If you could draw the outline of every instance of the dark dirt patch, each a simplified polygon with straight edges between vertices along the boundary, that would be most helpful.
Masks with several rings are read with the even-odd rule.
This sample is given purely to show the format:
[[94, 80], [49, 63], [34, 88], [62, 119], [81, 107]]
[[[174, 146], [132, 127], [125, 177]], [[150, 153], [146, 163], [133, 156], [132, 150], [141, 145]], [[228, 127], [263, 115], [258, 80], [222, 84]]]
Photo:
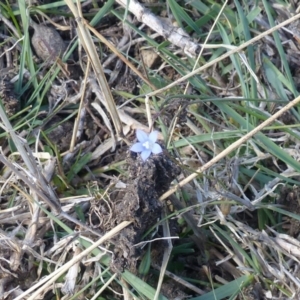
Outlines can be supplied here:
[[67, 121], [63, 122], [63, 118], [58, 115], [56, 115], [46, 124], [45, 129], [55, 125], [59, 123], [62, 123], [56, 127], [55, 130], [51, 131], [48, 135], [48, 139], [55, 145], [56, 145], [60, 152], [65, 151], [70, 147], [70, 143], [72, 138], [73, 126], [74, 126], [72, 121]]
[[12, 116], [19, 110], [20, 104], [14, 92], [14, 87], [13, 83], [11, 83], [9, 78], [7, 77], [3, 77], [5, 78], [0, 79], [0, 98], [2, 99], [5, 110], [8, 116], [10, 117]]
[[122, 231], [113, 241], [114, 247], [114, 255], [111, 266], [114, 271], [121, 272], [126, 268], [133, 273], [137, 273], [136, 266], [137, 261], [141, 254], [141, 250], [139, 246], [134, 245], [141, 242], [146, 231], [156, 224], [161, 217], [162, 208], [162, 204], [158, 199], [161, 195], [169, 189], [171, 183], [180, 172], [180, 169], [170, 158], [163, 154], [152, 156], [145, 162], [136, 153], [129, 153], [127, 161], [129, 166], [129, 175], [126, 181], [126, 189], [115, 192], [110, 196], [110, 213], [107, 213], [109, 209], [100, 214], [102, 224], [100, 226], [101, 230], [107, 232], [123, 221], [133, 221], [133, 223]]
[[[288, 211], [296, 214], [300, 214], [300, 187], [296, 186], [294, 188], [288, 187], [284, 187], [281, 189], [279, 198], [278, 203], [285, 206], [283, 207]], [[285, 221], [286, 219], [287, 223], [283, 225], [283, 228], [287, 230], [288, 234], [294, 237], [297, 237], [300, 233], [300, 222], [297, 220], [292, 218], [286, 217], [285, 216]]]

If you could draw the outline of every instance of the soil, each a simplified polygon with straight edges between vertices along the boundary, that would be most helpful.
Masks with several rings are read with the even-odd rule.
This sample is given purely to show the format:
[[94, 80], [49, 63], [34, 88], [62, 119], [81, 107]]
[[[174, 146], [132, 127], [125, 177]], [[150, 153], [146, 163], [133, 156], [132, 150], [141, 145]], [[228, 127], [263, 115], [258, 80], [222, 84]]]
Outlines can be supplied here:
[[[296, 214], [300, 215], [300, 187], [296, 186], [292, 188], [290, 187], [285, 187], [281, 189], [279, 198], [278, 203], [285, 206], [283, 208], [290, 212]], [[295, 237], [299, 236], [300, 230], [300, 221], [297, 220], [289, 217], [285, 217], [286, 222], [283, 226], [284, 229], [286, 229], [288, 234], [294, 237]]]
[[[109, 122], [113, 123], [104, 102], [100, 101], [94, 72], [90, 71], [84, 93], [81, 87], [89, 58], [79, 46], [66, 63], [62, 63], [62, 54], [72, 46], [77, 32], [71, 18], [58, 18], [48, 13], [55, 23], [70, 26], [69, 30], [54, 27], [33, 12], [30, 17], [38, 23], [32, 22], [30, 30], [30, 46], [37, 57], [33, 59], [38, 68], [35, 75], [38, 83], [45, 79], [44, 89], [48, 86], [47, 74], [50, 72], [51, 88], [43, 93], [36, 121], [33, 127], [25, 125], [16, 127], [19, 134], [32, 139], [34, 133], [42, 130], [44, 134], [40, 136], [38, 149], [47, 152], [48, 139], [61, 154], [69, 149], [76, 115], [72, 115], [82, 101], [83, 107], [80, 119], [81, 128], [76, 137], [76, 147], [72, 154], [63, 156], [54, 179], [51, 183], [61, 198], [81, 192], [92, 180], [108, 193], [100, 193], [102, 198], [90, 207], [90, 202], [80, 206], [81, 212], [90, 211], [90, 226], [104, 233], [108, 232], [123, 221], [132, 221], [131, 225], [127, 227], [105, 245], [113, 254], [111, 261], [111, 271], [119, 273], [128, 270], [134, 274], [138, 273], [138, 263], [145, 249], [143, 242], [154, 238], [147, 231], [154, 232], [164, 209], [164, 204], [157, 199], [169, 189], [172, 181], [182, 172], [166, 151], [158, 155], [152, 155], [144, 162], [138, 153], [126, 152], [129, 147], [121, 142], [109, 153], [108, 148], [87, 164], [82, 164], [80, 172], [69, 182], [60, 183], [59, 178], [64, 181], [76, 160], [102, 146], [112, 135], [103, 116], [107, 114]], [[220, 111], [217, 105], [206, 96], [229, 97], [242, 95], [237, 78], [233, 73], [231, 78], [217, 66], [198, 75], [210, 84], [211, 89], [204, 92], [199, 88], [194, 89], [192, 83], [185, 94], [198, 96], [194, 102], [187, 97], [182, 97], [184, 82], [166, 93], [157, 96], [157, 107], [151, 110], [153, 125], [158, 119], [168, 128], [174, 127], [175, 136], [193, 136], [195, 132], [186, 124], [189, 120], [202, 132], [209, 123], [210, 131], [221, 131], [226, 127], [223, 119], [218, 116]], [[228, 254], [209, 231], [210, 222], [198, 227], [199, 214], [205, 213], [206, 218], [216, 222], [214, 205], [209, 205], [202, 211], [197, 207], [173, 218], [169, 223], [172, 235], [180, 236], [180, 242], [174, 241], [174, 247], [192, 243], [185, 253], [174, 254], [167, 268], [182, 277], [196, 278], [199, 285], [207, 280], [207, 269], [214, 276], [222, 277], [226, 282], [234, 278], [235, 265], [215, 264], [224, 258], [213, 254], [216, 247], [225, 258]], [[0, 257], [4, 258], [0, 266], [0, 296], [18, 286], [23, 290], [29, 289], [38, 277], [38, 271], [32, 268], [28, 262], [40, 263], [40, 259], [22, 251], [23, 239], [15, 236], [17, 248], [5, 243], [10, 238], [9, 233], [17, 219], [19, 226], [30, 227], [32, 219], [27, 202], [17, 193], [4, 194], [2, 189], [0, 211], [11, 208], [13, 196], [18, 195], [16, 206], [20, 207], [7, 222], [0, 233], [4, 242], [0, 246]], [[127, 128], [126, 138], [130, 140], [134, 130], [148, 123], [141, 111], [145, 109], [143, 101], [135, 100], [147, 85], [126, 65], [112, 56], [104, 44], [95, 43], [105, 70], [105, 75], [114, 95], [117, 107], [133, 98], [125, 110], [128, 120], [122, 121]], [[18, 63], [23, 44], [12, 40], [8, 43], [4, 34], [1, 38], [0, 67], [0, 95], [6, 112], [14, 124], [18, 126], [18, 112], [24, 116], [34, 103], [30, 99], [34, 91], [31, 79], [24, 72], [21, 95], [14, 94], [14, 84], [9, 81], [19, 74]], [[160, 88], [181, 77], [180, 72], [160, 56], [159, 48], [148, 49], [144, 43], [131, 44], [127, 50], [121, 50], [135, 60], [137, 67]], [[96, 28], [104, 36], [118, 48], [126, 30], [117, 18], [105, 16]], [[188, 166], [186, 173], [196, 169], [211, 158], [219, 146], [217, 141], [216, 146], [209, 141], [200, 145], [193, 145], [198, 152], [196, 160], [191, 152], [184, 155], [193, 157], [182, 163]], [[281, 190], [279, 202], [286, 210], [300, 215], [300, 189], [286, 187]], [[298, 48], [290, 49], [286, 39], [283, 44], [297, 90], [300, 86]], [[185, 293], [185, 286], [179, 288], [177, 282], [166, 279], [161, 292], [170, 299], [182, 299], [192, 295], [190, 290]], [[50, 239], [46, 232], [51, 232], [50, 222], [41, 216], [35, 241], [43, 241], [46, 250], [57, 241]], [[151, 243], [151, 263], [160, 266], [165, 243], [158, 241]], [[263, 299], [266, 286], [252, 286], [242, 294], [245, 299]], [[282, 62], [274, 45], [266, 40], [258, 43], [273, 50], [268, 59], [280, 70]], [[298, 237], [300, 232], [300, 222], [289, 217], [283, 226], [291, 236]], [[173, 209], [180, 211], [192, 204], [185, 203], [173, 195], [168, 198]], [[278, 119], [285, 124], [295, 124], [297, 120], [293, 113], [287, 112]], [[299, 41], [299, 21], [288, 27], [294, 33], [287, 38]], [[243, 212], [243, 222], [257, 229], [256, 213], [251, 220], [248, 213]], [[94, 7], [87, 2], [82, 6], [84, 16], [94, 15]], [[202, 175], [207, 179], [202, 186], [205, 191], [213, 190], [209, 172]], [[110, 187], [111, 179], [118, 175], [125, 188]], [[157, 284], [156, 270], [151, 269], [147, 279], [153, 286]], [[261, 67], [257, 73], [263, 83], [269, 82]], [[269, 169], [279, 173], [277, 165], [270, 159]], [[1, 144], [8, 156], [10, 145], [7, 140]], [[195, 116], [208, 117], [209, 122], [203, 127], [205, 117], [200, 123]], [[209, 61], [211, 50], [203, 52], [203, 59]], [[58, 65], [61, 70], [54, 79], [51, 74]], [[117, 165], [126, 157], [125, 170]], [[221, 62], [226, 67], [232, 61], [228, 58]], [[100, 105], [103, 115], [91, 103]], [[137, 37], [132, 30], [130, 40], [134, 41]], [[139, 22], [134, 19], [130, 23], [140, 27]], [[163, 43], [164, 38], [156, 38], [156, 43]], [[237, 126], [236, 120], [229, 120], [232, 125]], [[32, 247], [39, 253], [38, 243]], [[203, 31], [211, 29], [212, 21]], [[171, 44], [167, 51], [175, 51]], [[278, 107], [274, 104], [273, 111], [268, 112], [273, 113]], [[82, 283], [78, 279], [76, 289]], [[97, 170], [108, 168], [103, 173]], [[129, 174], [125, 178], [118, 174]], [[219, 173], [217, 165], [214, 174]], [[88, 184], [86, 172], [90, 175]], [[134, 119], [136, 123], [130, 122], [129, 118]], [[38, 0], [35, 4], [45, 4]], [[262, 57], [268, 56], [264, 50]], [[8, 33], [4, 26], [3, 34]], [[16, 297], [11, 293], [11, 300]], [[27, 213], [28, 217], [20, 218]], [[221, 223], [223, 230], [226, 224]]]
[[146, 231], [156, 224], [160, 220], [163, 207], [163, 205], [158, 199], [161, 195], [169, 189], [171, 183], [180, 172], [180, 168], [164, 153], [157, 155], [153, 155], [144, 162], [138, 154], [130, 152], [129, 151], [127, 161], [129, 168], [129, 175], [125, 182], [126, 184], [126, 189], [120, 190], [113, 193], [110, 197], [110, 215], [103, 211], [100, 216], [102, 223], [99, 228], [104, 232], [107, 232], [123, 221], [132, 221], [132, 224], [123, 230], [116, 238], [112, 240], [114, 256], [111, 265], [112, 270], [118, 272], [123, 272], [125, 268], [133, 273], [137, 273], [136, 263], [142, 252], [141, 248], [134, 245], [141, 242]]
[[0, 76], [0, 98], [2, 99], [5, 111], [9, 117], [13, 116], [19, 109], [20, 105], [20, 103], [17, 98], [17, 94], [16, 96], [14, 92], [14, 87], [7, 75], [6, 77], [2, 78]]

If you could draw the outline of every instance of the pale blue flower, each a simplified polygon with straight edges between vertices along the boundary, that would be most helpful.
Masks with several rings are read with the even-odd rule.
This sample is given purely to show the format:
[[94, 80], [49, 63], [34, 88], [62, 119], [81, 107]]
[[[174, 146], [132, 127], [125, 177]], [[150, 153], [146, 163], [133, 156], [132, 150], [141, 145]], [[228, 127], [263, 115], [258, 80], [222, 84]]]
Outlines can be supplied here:
[[148, 136], [144, 131], [138, 129], [136, 130], [136, 134], [138, 141], [138, 142], [132, 145], [130, 149], [132, 151], [137, 153], [141, 152], [141, 158], [145, 161], [149, 157], [151, 153], [156, 154], [158, 154], [162, 152], [162, 150], [161, 146], [157, 143], [156, 143], [158, 132], [156, 131], [151, 132]]

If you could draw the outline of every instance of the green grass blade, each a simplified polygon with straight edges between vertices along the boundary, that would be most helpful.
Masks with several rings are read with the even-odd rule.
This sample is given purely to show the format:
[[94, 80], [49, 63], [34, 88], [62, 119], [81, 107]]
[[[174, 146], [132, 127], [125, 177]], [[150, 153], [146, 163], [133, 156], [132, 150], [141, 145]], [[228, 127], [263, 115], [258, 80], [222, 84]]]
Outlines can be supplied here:
[[[146, 296], [149, 299], [153, 299], [156, 291], [155, 290], [155, 289], [150, 286], [142, 280], [126, 270], [123, 274], [122, 272], [122, 276], [135, 290], [142, 295]], [[161, 295], [158, 298], [158, 300], [168, 300], [167, 298]]]
[[172, 12], [176, 20], [180, 26], [181, 27], [183, 28], [182, 21], [186, 22], [190, 28], [192, 28], [199, 36], [201, 33], [199, 27], [189, 16], [177, 2], [177, 1], [172, 0], [168, 0], [169, 5]]
[[[286, 54], [283, 48], [279, 35], [277, 31], [274, 31], [273, 33], [274, 41], [275, 39], [276, 48], [279, 53], [281, 61], [288, 79], [291, 84], [291, 91], [293, 94], [296, 98], [299, 94], [297, 90], [296, 89], [289, 65], [286, 58]], [[271, 27], [275, 27], [275, 24], [271, 10], [270, 6], [270, 2], [266, 1], [267, 0], [262, 0]]]
[[[240, 3], [236, 0], [234, 0], [239, 16], [241, 20], [245, 39], [247, 41], [251, 39], [252, 38], [250, 32], [249, 24], [247, 19], [244, 13], [244, 9], [241, 7]], [[251, 45], [247, 46], [248, 53], [247, 57], [249, 61], [250, 67], [254, 70], [256, 69], [255, 65], [254, 50], [253, 46]], [[251, 90], [250, 94], [252, 98], [257, 98], [257, 84], [252, 75], [251, 78]]]
[[253, 275], [245, 275], [224, 285], [204, 295], [197, 297], [192, 298], [189, 300], [219, 300], [239, 294], [241, 292], [242, 288], [248, 285], [253, 281], [254, 277]]

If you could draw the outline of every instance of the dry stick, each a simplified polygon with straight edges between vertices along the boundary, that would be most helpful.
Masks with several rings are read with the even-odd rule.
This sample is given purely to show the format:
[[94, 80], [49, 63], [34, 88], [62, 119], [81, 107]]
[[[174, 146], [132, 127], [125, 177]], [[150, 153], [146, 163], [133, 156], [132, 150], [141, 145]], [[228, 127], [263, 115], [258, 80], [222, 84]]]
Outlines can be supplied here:
[[153, 30], [168, 40], [173, 44], [181, 48], [188, 56], [192, 57], [196, 56], [200, 49], [200, 45], [192, 40], [190, 37], [182, 28], [174, 26], [166, 22], [159, 18], [155, 15], [148, 9], [141, 5], [138, 1], [134, 0], [116, 0], [118, 3], [135, 15], [138, 20], [139, 21], [145, 24]]
[[[281, 28], [300, 18], [300, 13], [296, 15], [283, 22], [264, 32], [255, 37], [239, 46], [232, 50], [231, 50], [217, 58], [207, 63], [203, 66], [199, 68], [180, 78], [167, 86], [160, 89], [147, 94], [149, 97], [152, 96], [159, 94], [169, 89], [174, 86], [177, 86], [179, 82], [180, 83], [186, 80], [204, 70], [222, 60], [242, 50], [251, 44], [256, 42], [264, 37]], [[139, 95], [139, 97], [143, 96], [144, 95]]]
[[159, 198], [160, 202], [164, 200], [179, 189], [179, 188], [183, 186], [195, 178], [201, 173], [209, 168], [227, 155], [232, 151], [236, 149], [248, 140], [265, 127], [269, 125], [274, 121], [281, 115], [300, 102], [300, 96], [299, 96], [285, 106], [272, 116], [266, 120], [258, 126], [241, 138], [232, 144], [227, 148], [212, 159], [207, 163], [198, 169], [196, 171], [180, 182], [175, 186], [165, 193]]

